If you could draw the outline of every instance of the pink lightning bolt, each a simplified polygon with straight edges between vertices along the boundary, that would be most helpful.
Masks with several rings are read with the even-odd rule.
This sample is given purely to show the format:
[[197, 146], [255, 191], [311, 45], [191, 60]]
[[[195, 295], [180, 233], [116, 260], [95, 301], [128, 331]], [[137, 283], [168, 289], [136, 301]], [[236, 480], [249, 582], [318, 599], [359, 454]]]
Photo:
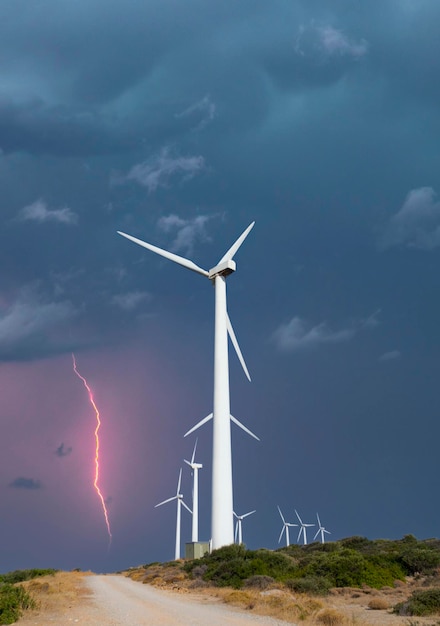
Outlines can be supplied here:
[[108, 515], [108, 513], [103, 495], [98, 484], [99, 476], [99, 452], [100, 448], [99, 435], [99, 430], [101, 425], [100, 414], [98, 409], [95, 403], [93, 393], [86, 380], [78, 371], [74, 354], [72, 352], [73, 368], [74, 372], [82, 381], [88, 393], [90, 402], [96, 414], [96, 420], [97, 424], [94, 432], [95, 438], [95, 476], [93, 484], [101, 502], [108, 534], [109, 538], [109, 549], [112, 541], [112, 537]]

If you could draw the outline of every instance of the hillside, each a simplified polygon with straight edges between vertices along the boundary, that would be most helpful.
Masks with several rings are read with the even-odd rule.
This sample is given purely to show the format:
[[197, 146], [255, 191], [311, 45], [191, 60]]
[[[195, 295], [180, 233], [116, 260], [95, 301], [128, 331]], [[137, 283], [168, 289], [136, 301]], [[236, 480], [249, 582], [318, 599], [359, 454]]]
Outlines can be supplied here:
[[127, 574], [140, 582], [171, 588], [182, 593], [198, 593], [212, 595], [222, 600], [261, 614], [272, 615], [290, 622], [336, 625], [350, 624], [431, 625], [440, 624], [440, 541], [433, 539], [421, 541], [410, 535], [400, 540], [370, 540], [360, 537], [353, 537], [325, 544], [313, 543], [307, 546], [294, 545], [274, 551], [264, 549], [249, 551], [243, 546], [232, 545], [190, 562], [176, 561], [163, 564], [155, 563], [132, 569]]
[[[410, 535], [400, 540], [370, 540], [360, 537], [353, 537], [326, 544], [313, 543], [307, 546], [294, 545], [274, 551], [265, 549], [247, 550], [244, 546], [230, 545], [198, 560], [147, 564], [122, 573], [136, 581], [190, 596], [203, 603], [224, 602], [255, 614], [272, 616], [293, 624], [340, 626], [440, 626], [440, 541], [436, 539], [420, 541]], [[0, 624], [14, 623], [21, 614], [20, 623], [44, 624], [67, 618], [71, 612], [86, 606], [91, 601], [87, 583], [88, 575], [78, 572], [55, 572], [51, 570], [24, 570], [3, 575], [0, 579]]]

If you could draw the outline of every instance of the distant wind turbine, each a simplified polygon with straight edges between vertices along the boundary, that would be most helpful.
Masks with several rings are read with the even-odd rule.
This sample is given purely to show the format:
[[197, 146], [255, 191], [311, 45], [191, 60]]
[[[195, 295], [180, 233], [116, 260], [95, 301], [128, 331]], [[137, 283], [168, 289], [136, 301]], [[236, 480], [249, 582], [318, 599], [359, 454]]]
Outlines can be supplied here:
[[235, 530], [235, 540], [238, 544], [242, 544], [243, 543], [242, 534], [242, 520], [247, 517], [256, 512], [256, 510], [254, 510], [242, 515], [237, 515], [234, 510], [233, 514], [237, 520]]
[[196, 439], [192, 456], [190, 461], [184, 459], [185, 463], [186, 463], [191, 467], [193, 475], [193, 500], [192, 523], [192, 542], [198, 542], [198, 472], [204, 465], [195, 462], [195, 456], [197, 445], [198, 440]]
[[298, 513], [295, 508], [295, 512], [300, 522], [300, 528], [297, 540], [299, 542], [302, 533], [303, 535], [303, 541], [304, 545], [307, 545], [307, 541], [306, 528], [315, 526], [315, 524], [311, 524], [303, 523]]
[[208, 271], [200, 267], [190, 260], [119, 231], [118, 233], [133, 242], [209, 279], [215, 288], [214, 372], [213, 413], [205, 418], [187, 434], [213, 418], [212, 486], [211, 532], [212, 548], [214, 549], [234, 543], [232, 461], [230, 420], [257, 439], [259, 439], [230, 414], [229, 366], [228, 357], [228, 334], [233, 345], [246, 376], [250, 381], [250, 376], [229, 318], [227, 310], [226, 287], [226, 278], [237, 269], [233, 258], [254, 226], [254, 221], [244, 231], [214, 267]]
[[285, 518], [284, 517], [279, 506], [278, 505], [278, 510], [280, 514], [283, 524], [279, 538], [278, 543], [280, 543], [284, 532], [285, 532], [286, 538], [286, 546], [288, 547], [290, 544], [289, 531], [289, 527], [296, 527], [299, 525], [295, 523], [286, 522]]
[[317, 519], [319, 528], [314, 537], [315, 541], [319, 534], [321, 534], [321, 543], [324, 544], [325, 542], [325, 533], [327, 534], [331, 534], [330, 531], [326, 530], [322, 525], [319, 516], [318, 512], [317, 515]]
[[176, 493], [176, 495], [161, 502], [154, 507], [156, 508], [172, 501], [177, 500], [176, 536], [175, 541], [175, 560], [180, 559], [180, 546], [181, 524], [181, 508], [182, 504], [191, 514], [192, 512], [190, 508], [189, 508], [183, 500], [183, 496], [180, 492], [181, 483], [182, 469], [180, 469]]

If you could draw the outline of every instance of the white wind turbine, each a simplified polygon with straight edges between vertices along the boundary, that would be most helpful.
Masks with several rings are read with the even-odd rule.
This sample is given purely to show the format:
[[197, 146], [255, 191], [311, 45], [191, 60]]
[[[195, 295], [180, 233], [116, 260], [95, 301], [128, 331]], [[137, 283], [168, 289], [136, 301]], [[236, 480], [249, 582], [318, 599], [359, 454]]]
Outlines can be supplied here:
[[182, 469], [180, 469], [176, 493], [176, 495], [161, 502], [154, 507], [156, 508], [171, 501], [176, 500], [177, 502], [176, 533], [175, 542], [175, 560], [180, 559], [180, 545], [181, 523], [181, 508], [182, 504], [191, 514], [192, 512], [190, 508], [189, 508], [183, 500], [183, 496], [180, 492]]
[[183, 460], [191, 467], [193, 474], [193, 501], [192, 524], [192, 542], [198, 542], [198, 472], [204, 465], [195, 462], [195, 456], [197, 445], [197, 438], [196, 440], [192, 456], [191, 461]]
[[190, 260], [157, 247], [119, 231], [119, 234], [136, 243], [209, 279], [215, 288], [214, 372], [213, 413], [204, 418], [193, 428], [186, 435], [213, 418], [212, 488], [211, 539], [213, 549], [234, 543], [231, 435], [230, 424], [231, 420], [252, 436], [259, 439], [230, 414], [229, 370], [228, 353], [228, 334], [231, 340], [246, 376], [251, 380], [227, 312], [226, 287], [226, 277], [237, 269], [233, 258], [254, 225], [253, 221], [213, 268], [208, 271], [200, 267]]
[[247, 517], [256, 512], [256, 510], [254, 510], [242, 515], [237, 515], [234, 510], [233, 514], [237, 520], [235, 530], [235, 540], [238, 544], [242, 544], [243, 543], [242, 536], [242, 520]]
[[317, 515], [317, 519], [319, 528], [314, 537], [315, 541], [319, 534], [321, 534], [321, 543], [324, 544], [325, 542], [325, 533], [327, 534], [331, 534], [330, 531], [326, 530], [322, 525], [319, 516], [318, 512]]
[[295, 508], [295, 512], [300, 522], [300, 529], [297, 540], [299, 542], [302, 533], [303, 535], [303, 541], [304, 545], [307, 545], [307, 541], [306, 528], [315, 526], [315, 524], [311, 524], [303, 523], [298, 513]]
[[282, 538], [283, 533], [285, 532], [286, 538], [286, 546], [288, 547], [290, 544], [289, 531], [289, 527], [294, 527], [298, 526], [298, 524], [286, 522], [286, 521], [283, 515], [279, 506], [278, 505], [278, 510], [280, 514], [283, 524], [279, 538], [278, 543], [280, 543]]

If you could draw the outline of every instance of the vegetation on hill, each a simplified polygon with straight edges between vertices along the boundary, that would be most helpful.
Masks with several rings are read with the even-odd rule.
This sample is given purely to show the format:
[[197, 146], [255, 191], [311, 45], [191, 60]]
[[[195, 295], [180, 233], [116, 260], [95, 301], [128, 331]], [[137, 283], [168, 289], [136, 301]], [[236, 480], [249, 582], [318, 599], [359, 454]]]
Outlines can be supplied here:
[[0, 575], [0, 625], [12, 624], [17, 621], [25, 609], [35, 608], [35, 602], [32, 597], [19, 583], [50, 574], [54, 574], [56, 570], [50, 569], [30, 569], [26, 570], [18, 570]]
[[410, 534], [400, 540], [371, 540], [361, 537], [353, 537], [325, 544], [315, 543], [305, 546], [294, 545], [274, 551], [263, 549], [249, 551], [242, 545], [232, 545], [216, 550], [202, 558], [185, 563], [184, 569], [191, 578], [202, 580], [217, 586], [229, 586], [237, 589], [250, 584], [258, 585], [258, 577], [267, 577], [283, 583], [292, 590], [324, 595], [332, 587], [361, 587], [365, 585], [378, 589], [387, 586], [392, 586], [395, 580], [403, 580], [409, 575], [433, 573], [440, 565], [440, 541], [436, 540], [419, 541]]

